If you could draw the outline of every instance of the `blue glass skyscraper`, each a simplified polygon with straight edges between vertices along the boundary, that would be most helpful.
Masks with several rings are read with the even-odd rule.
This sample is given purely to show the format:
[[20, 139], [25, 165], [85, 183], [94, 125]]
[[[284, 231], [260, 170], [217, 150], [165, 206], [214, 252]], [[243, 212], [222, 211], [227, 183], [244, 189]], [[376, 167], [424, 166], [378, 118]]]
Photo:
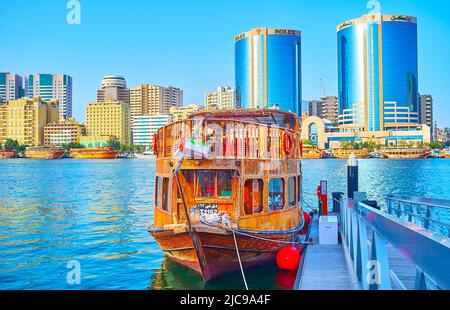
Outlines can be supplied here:
[[241, 108], [278, 108], [285, 111], [290, 111], [300, 115], [301, 111], [301, 37], [300, 31], [284, 29], [256, 28], [235, 37], [235, 63], [236, 85], [236, 105]]
[[375, 131], [390, 130], [401, 130], [418, 123], [418, 67], [417, 44], [417, 27], [416, 18], [402, 15], [392, 15], [370, 14], [357, 19], [344, 22], [337, 27], [339, 98], [339, 125], [357, 130]]

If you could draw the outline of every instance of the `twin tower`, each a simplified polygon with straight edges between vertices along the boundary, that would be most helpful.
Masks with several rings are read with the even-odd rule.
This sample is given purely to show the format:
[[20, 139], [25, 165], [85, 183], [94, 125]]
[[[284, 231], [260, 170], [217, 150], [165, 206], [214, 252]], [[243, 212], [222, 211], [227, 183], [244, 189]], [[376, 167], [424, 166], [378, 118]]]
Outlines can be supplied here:
[[[387, 130], [418, 123], [418, 82], [417, 27], [416, 18], [400, 15], [369, 14], [357, 19], [347, 21], [337, 26], [339, 125], [357, 130], [372, 131]], [[301, 73], [301, 32], [296, 30], [264, 28], [256, 28], [235, 37], [236, 104], [240, 108], [277, 108], [301, 115], [302, 92]]]

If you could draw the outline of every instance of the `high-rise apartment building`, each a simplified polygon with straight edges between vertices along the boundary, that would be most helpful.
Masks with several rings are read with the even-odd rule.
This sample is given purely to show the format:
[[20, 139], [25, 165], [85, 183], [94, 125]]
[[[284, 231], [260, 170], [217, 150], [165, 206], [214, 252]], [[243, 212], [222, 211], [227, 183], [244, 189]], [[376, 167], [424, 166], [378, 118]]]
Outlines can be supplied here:
[[59, 108], [59, 118], [64, 119], [72, 118], [72, 77], [65, 74], [37, 74], [35, 75], [27, 75], [25, 78], [25, 97], [32, 98], [39, 97], [47, 102], [57, 100]]
[[33, 99], [25, 98], [9, 101], [7, 105], [0, 107], [0, 143], [4, 144], [7, 139], [17, 140], [21, 144], [29, 146], [41, 146], [44, 142], [44, 127], [49, 123], [57, 121], [59, 117], [58, 110], [58, 106], [56, 101], [47, 102], [38, 97]]
[[134, 119], [133, 134], [134, 144], [139, 145], [143, 145], [149, 148], [153, 147], [153, 135], [157, 133], [158, 130], [168, 124], [173, 122], [173, 116], [170, 114], [155, 114], [151, 115], [136, 116]]
[[74, 119], [60, 120], [59, 121], [47, 124], [44, 129], [44, 145], [49, 146], [59, 146], [66, 145], [72, 143], [78, 144], [81, 142], [81, 138], [85, 133], [85, 125], [78, 123]]
[[309, 102], [309, 110], [308, 114], [311, 116], [316, 116], [328, 120], [336, 126], [338, 122], [338, 101], [336, 96], [328, 96], [317, 100], [313, 100]]
[[11, 100], [16, 100], [24, 96], [23, 81], [22, 77], [16, 74], [10, 73], [6, 73], [0, 72], [0, 104], [5, 104]]
[[86, 132], [87, 136], [114, 136], [118, 139], [120, 143], [126, 145], [130, 144], [130, 108], [128, 104], [121, 101], [110, 101], [108, 100], [103, 102], [91, 103], [86, 107]]
[[321, 117], [322, 107], [323, 101], [321, 100], [312, 100], [308, 102], [308, 115], [311, 116]]
[[121, 101], [128, 104], [130, 103], [130, 91], [127, 87], [125, 78], [121, 76], [113, 76], [109, 75], [104, 77], [102, 81], [101, 88], [97, 90], [97, 102], [112, 101]]
[[418, 64], [417, 41], [417, 24], [415, 16], [369, 14], [357, 19], [347, 21], [337, 26], [338, 59], [339, 125], [361, 131], [407, 130], [418, 125]]
[[218, 87], [216, 91], [205, 94], [204, 99], [204, 103], [207, 110], [234, 109], [236, 107], [235, 100], [235, 91], [229, 87]]
[[137, 116], [155, 114], [167, 114], [172, 106], [179, 107], [183, 106], [183, 92], [181, 89], [169, 86], [170, 87], [164, 87], [146, 84], [135, 87], [131, 89], [131, 100], [130, 104], [132, 117]]
[[204, 106], [195, 104], [185, 105], [187, 106], [177, 107], [172, 107], [170, 108], [170, 112], [173, 116], [173, 122], [176, 122], [187, 118], [191, 115], [200, 111], [204, 110]]
[[236, 86], [236, 106], [240, 108], [278, 108], [284, 111], [290, 111], [299, 115], [301, 114], [302, 91], [301, 86], [301, 34], [297, 30], [262, 28], [256, 28], [235, 37], [235, 64]]
[[434, 130], [433, 113], [433, 99], [431, 95], [419, 95], [419, 123], [428, 125], [430, 127], [432, 135], [432, 140], [436, 140], [433, 137]]

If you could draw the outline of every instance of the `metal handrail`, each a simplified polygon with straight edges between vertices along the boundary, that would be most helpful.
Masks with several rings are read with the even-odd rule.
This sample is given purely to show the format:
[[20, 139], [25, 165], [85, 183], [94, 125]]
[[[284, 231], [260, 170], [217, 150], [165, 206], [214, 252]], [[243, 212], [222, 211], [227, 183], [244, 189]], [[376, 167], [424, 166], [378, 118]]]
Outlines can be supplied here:
[[392, 282], [401, 288], [406, 288], [390, 267], [388, 251], [389, 246], [395, 248], [416, 266], [416, 289], [450, 289], [450, 239], [422, 227], [366, 205], [347, 198], [342, 198], [339, 216], [341, 225], [341, 233], [349, 251], [349, 255], [352, 259], [353, 267], [363, 289], [392, 289]]
[[403, 196], [391, 195], [387, 195], [385, 198], [388, 200], [392, 200], [411, 203], [416, 203], [433, 207], [436, 207], [446, 209], [450, 209], [450, 200], [438, 199], [431, 198], [415, 197]]
[[[450, 200], [436, 199], [414, 197], [398, 196], [390, 195], [386, 197], [387, 205], [387, 211], [389, 214], [397, 216], [399, 218], [403, 218], [403, 214], [407, 216], [407, 221], [420, 225], [420, 226], [448, 236], [450, 238], [450, 223], [443, 222], [441, 219], [435, 219], [436, 210], [439, 210], [450, 215]], [[423, 209], [422, 214], [418, 212]], [[440, 226], [438, 230], [436, 226]]]

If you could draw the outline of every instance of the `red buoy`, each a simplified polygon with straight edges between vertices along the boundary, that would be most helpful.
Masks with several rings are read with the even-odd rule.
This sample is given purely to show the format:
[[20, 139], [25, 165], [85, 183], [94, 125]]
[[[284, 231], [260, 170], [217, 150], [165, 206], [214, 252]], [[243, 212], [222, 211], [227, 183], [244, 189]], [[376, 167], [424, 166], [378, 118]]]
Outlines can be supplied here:
[[304, 226], [305, 228], [308, 227], [311, 221], [311, 218], [309, 214], [305, 211], [303, 211], [303, 216], [305, 220], [305, 224]]
[[277, 265], [280, 269], [285, 270], [296, 270], [298, 267], [300, 262], [301, 256], [300, 251], [296, 248], [292, 246], [288, 246], [279, 250], [279, 251], [276, 258]]

